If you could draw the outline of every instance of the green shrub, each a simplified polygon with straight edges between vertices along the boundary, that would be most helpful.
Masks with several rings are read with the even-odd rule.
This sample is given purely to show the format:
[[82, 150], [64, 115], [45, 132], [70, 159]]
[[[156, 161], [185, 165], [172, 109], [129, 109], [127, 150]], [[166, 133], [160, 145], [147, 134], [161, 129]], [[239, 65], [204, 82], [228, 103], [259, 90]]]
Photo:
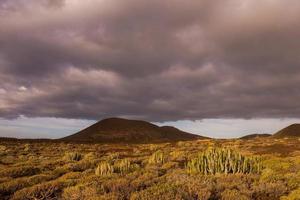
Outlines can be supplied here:
[[164, 163], [166, 159], [164, 153], [161, 151], [157, 151], [153, 153], [150, 157], [148, 161], [149, 164], [162, 164]]
[[95, 170], [95, 174], [98, 176], [105, 176], [113, 174], [114, 170], [114, 167], [108, 162], [101, 162], [97, 167]]
[[238, 152], [234, 151], [230, 149], [218, 148], [210, 148], [205, 151], [198, 154], [196, 158], [192, 159], [187, 163], [186, 168], [189, 173], [201, 173], [206, 175], [209, 174], [213, 174], [222, 173], [226, 174], [231, 173], [242, 173], [246, 174], [251, 173], [260, 173], [262, 169], [262, 162], [261, 158], [257, 157], [247, 157], [242, 155]]

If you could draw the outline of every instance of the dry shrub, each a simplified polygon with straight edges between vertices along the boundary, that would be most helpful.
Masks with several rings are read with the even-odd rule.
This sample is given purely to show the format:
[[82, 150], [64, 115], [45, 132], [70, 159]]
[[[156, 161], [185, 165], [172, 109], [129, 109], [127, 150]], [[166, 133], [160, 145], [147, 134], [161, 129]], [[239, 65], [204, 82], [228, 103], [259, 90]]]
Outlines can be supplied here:
[[50, 183], [45, 183], [36, 185], [28, 188], [23, 189], [18, 191], [13, 195], [12, 200], [54, 200], [59, 198], [61, 190], [62, 190], [62, 183], [58, 182], [48, 182]]
[[131, 196], [130, 200], [154, 200], [152, 199], [159, 200], [168, 200], [166, 199], [179, 200], [184, 199], [188, 200], [192, 200], [192, 198], [186, 191], [182, 190], [180, 186], [173, 184], [167, 184], [163, 183], [165, 184], [159, 184], [141, 191], [139, 192], [134, 192]]
[[280, 200], [300, 200], [300, 188], [297, 189], [292, 191], [289, 195], [281, 197]]
[[194, 176], [190, 176], [186, 174], [184, 170], [175, 170], [171, 173], [166, 175], [166, 182], [170, 184], [174, 184], [174, 183], [182, 185], [180, 187], [186, 191], [192, 199], [198, 199], [205, 200], [212, 199], [213, 195], [212, 192], [215, 184], [214, 180], [207, 176], [200, 176], [196, 175]]
[[25, 177], [14, 179], [10, 181], [3, 183], [0, 184], [0, 193], [6, 195], [8, 195], [13, 193], [16, 191], [26, 187], [32, 186], [36, 184], [48, 181], [53, 179], [54, 177], [50, 175], [46, 175], [42, 174], [43, 175], [37, 175], [30, 177]]
[[64, 189], [62, 195], [62, 199], [67, 200], [91, 200], [96, 199], [97, 195], [97, 191], [95, 187], [86, 186], [84, 185], [77, 185], [75, 186], [69, 187]]
[[70, 171], [72, 171], [79, 172], [84, 171], [88, 169], [91, 169], [95, 168], [96, 164], [99, 161], [97, 160], [87, 160], [83, 159], [85, 160], [81, 160], [75, 163], [70, 163], [70, 165], [68, 165]]
[[150, 171], [145, 171], [138, 175], [131, 183], [131, 185], [139, 190], [141, 189], [145, 189], [145, 188], [153, 185], [159, 182], [159, 177], [160, 175], [158, 171], [154, 170], [148, 170]]
[[4, 151], [8, 148], [4, 145], [0, 145], [0, 152], [3, 151]]
[[126, 178], [118, 178], [114, 179], [103, 182], [102, 186], [103, 190], [107, 193], [112, 193], [118, 196], [118, 199], [128, 199], [131, 193], [135, 191], [135, 188], [130, 185], [130, 180]]
[[227, 189], [221, 193], [221, 199], [224, 200], [250, 200], [250, 198], [240, 193], [238, 190], [234, 189], [230, 190], [232, 189]]
[[179, 163], [177, 162], [167, 162], [162, 165], [162, 169], [169, 170], [179, 168]]
[[15, 178], [25, 176], [29, 176], [34, 175], [41, 172], [40, 168], [36, 167], [28, 166], [21, 166], [19, 167], [13, 167], [5, 169], [1, 171], [0, 172], [0, 177], [10, 177]]
[[279, 182], [261, 182], [253, 187], [253, 198], [259, 200], [270, 200], [279, 199], [279, 198], [287, 193], [287, 189], [285, 183], [281, 181], [277, 181]]

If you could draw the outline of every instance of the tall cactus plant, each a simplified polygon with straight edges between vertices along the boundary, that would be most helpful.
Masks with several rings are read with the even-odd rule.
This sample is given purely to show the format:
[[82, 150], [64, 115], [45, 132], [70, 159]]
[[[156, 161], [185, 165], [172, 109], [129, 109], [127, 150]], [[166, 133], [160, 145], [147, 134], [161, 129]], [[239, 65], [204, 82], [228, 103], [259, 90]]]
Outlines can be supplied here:
[[162, 164], [164, 163], [166, 158], [165, 157], [164, 153], [161, 151], [157, 151], [155, 152], [150, 156], [149, 161], [148, 159], [149, 164]]
[[114, 170], [114, 167], [108, 162], [101, 162], [97, 167], [95, 170], [95, 174], [99, 176], [105, 176], [113, 174]]
[[188, 162], [186, 166], [188, 173], [201, 173], [206, 175], [209, 174], [217, 174], [222, 173], [226, 174], [231, 173], [235, 174], [236, 173], [242, 173], [246, 174], [251, 173], [260, 173], [262, 169], [262, 162], [261, 158], [257, 157], [249, 157], [241, 155], [240, 153], [231, 149], [225, 148], [210, 148], [205, 151], [198, 154], [196, 158], [192, 159]]

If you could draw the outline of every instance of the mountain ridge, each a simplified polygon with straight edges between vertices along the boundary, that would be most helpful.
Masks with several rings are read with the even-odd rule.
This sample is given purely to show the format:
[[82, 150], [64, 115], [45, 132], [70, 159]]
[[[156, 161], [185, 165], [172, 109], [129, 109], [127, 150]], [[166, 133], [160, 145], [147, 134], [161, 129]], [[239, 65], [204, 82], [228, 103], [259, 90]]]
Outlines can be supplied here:
[[254, 133], [256, 134], [251, 134], [240, 137], [239, 139], [247, 140], [250, 139], [260, 138], [267, 137], [271, 137], [272, 135], [273, 134], [262, 133], [264, 134], [260, 134]]
[[300, 124], [296, 123], [294, 124], [292, 124], [280, 130], [274, 134], [275, 139], [276, 138], [291, 137], [300, 137]]
[[168, 142], [184, 140], [204, 139], [207, 137], [196, 135], [182, 131], [174, 127], [170, 126], [163, 126], [161, 127], [146, 121], [138, 120], [134, 120], [112, 117], [114, 118], [110, 118], [104, 119], [74, 134], [63, 138], [60, 140], [71, 141], [89, 142], [118, 143], [140, 143], [163, 142]]

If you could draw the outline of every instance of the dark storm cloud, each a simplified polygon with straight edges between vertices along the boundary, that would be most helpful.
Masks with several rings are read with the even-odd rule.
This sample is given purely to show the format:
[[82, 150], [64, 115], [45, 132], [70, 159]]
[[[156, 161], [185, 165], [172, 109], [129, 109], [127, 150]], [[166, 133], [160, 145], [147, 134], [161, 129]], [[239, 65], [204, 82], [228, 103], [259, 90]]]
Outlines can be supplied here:
[[85, 1], [73, 0], [47, 0], [41, 1], [1, 0], [0, 8], [0, 117], [9, 118], [25, 115], [31, 117], [54, 117], [96, 119], [112, 116], [120, 116], [144, 119], [155, 121], [213, 118], [292, 117], [300, 117], [300, 45], [299, 34], [300, 2], [295, 0], [287, 1], [232, 0], [226, 1], [214, 0], [188, 1], [170, 0], [164, 1], [124, 0], [120, 1], [90, 0]]

